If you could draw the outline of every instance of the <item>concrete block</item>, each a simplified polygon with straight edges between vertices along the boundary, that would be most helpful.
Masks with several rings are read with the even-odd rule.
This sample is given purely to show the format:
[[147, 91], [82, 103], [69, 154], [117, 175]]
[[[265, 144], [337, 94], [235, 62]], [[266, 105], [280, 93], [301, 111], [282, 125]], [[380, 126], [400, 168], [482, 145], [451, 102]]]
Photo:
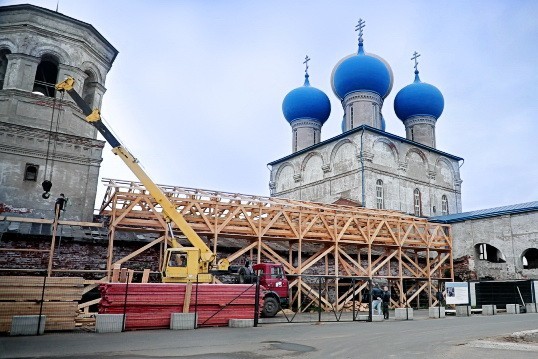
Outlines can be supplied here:
[[395, 319], [398, 320], [413, 320], [413, 308], [395, 308]]
[[96, 314], [96, 322], [95, 327], [97, 333], [109, 333], [122, 332], [123, 314]]
[[485, 316], [492, 315], [496, 315], [497, 313], [497, 309], [496, 305], [483, 305], [482, 308], [482, 315], [487, 315]]
[[229, 327], [234, 328], [244, 328], [253, 327], [254, 325], [254, 319], [229, 319]]
[[170, 329], [175, 330], [186, 330], [195, 329], [197, 326], [196, 317], [196, 313], [172, 313], [170, 323]]
[[10, 333], [11, 336], [22, 335], [36, 335], [38, 331], [38, 323], [39, 325], [39, 334], [43, 334], [44, 332], [46, 318], [45, 314], [41, 316], [41, 320], [39, 323], [39, 315], [24, 315], [22, 316], [13, 316], [12, 321]]
[[459, 317], [466, 316], [470, 316], [471, 314], [471, 308], [470, 306], [462, 305], [457, 305], [456, 308], [456, 316]]
[[429, 307], [429, 318], [436, 318], [434, 319], [445, 318], [446, 316], [445, 307]]
[[[384, 316], [382, 315], [372, 315], [372, 322], [380, 322], [384, 321]], [[369, 317], [366, 313], [365, 315], [358, 315], [357, 318], [358, 321], [368, 321]]]
[[507, 314], [519, 314], [520, 312], [520, 308], [519, 304], [507, 304], [506, 307]]
[[526, 313], [536, 313], [536, 304], [534, 303], [526, 303], [525, 307], [526, 309]]

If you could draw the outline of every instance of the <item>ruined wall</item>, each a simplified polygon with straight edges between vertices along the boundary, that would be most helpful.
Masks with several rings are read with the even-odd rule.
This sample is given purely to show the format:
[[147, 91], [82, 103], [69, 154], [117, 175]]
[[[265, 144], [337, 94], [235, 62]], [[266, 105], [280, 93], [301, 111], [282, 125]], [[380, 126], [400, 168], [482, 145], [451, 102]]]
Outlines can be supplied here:
[[[54, 258], [53, 269], [100, 270], [106, 270], [108, 240], [76, 239], [65, 237], [57, 240]], [[0, 256], [0, 262], [3, 268], [34, 269], [46, 270], [49, 258], [49, 252], [17, 252], [1, 251]], [[1, 247], [6, 248], [29, 249], [50, 249], [50, 237], [21, 235], [9, 233], [4, 233], [0, 239]], [[157, 244], [121, 266], [131, 269], [141, 271], [149, 267], [153, 271], [158, 271], [159, 246]], [[114, 260], [120, 259], [148, 243], [144, 241], [135, 242], [131, 241], [115, 241]], [[87, 279], [99, 279], [106, 275], [102, 272], [87, 273], [55, 273], [59, 276], [82, 276]], [[44, 275], [43, 271], [14, 273], [0, 271], [0, 275]]]
[[[455, 263], [458, 259], [468, 256], [468, 271], [476, 273], [477, 278], [511, 279], [532, 278], [538, 278], [538, 269], [523, 269], [523, 256], [525, 251], [532, 248], [538, 249], [538, 211], [520, 214], [508, 215], [466, 221], [452, 224], [452, 231], [454, 246], [454, 253]], [[506, 261], [494, 263], [480, 259], [478, 247], [482, 242], [491, 245], [500, 251]]]

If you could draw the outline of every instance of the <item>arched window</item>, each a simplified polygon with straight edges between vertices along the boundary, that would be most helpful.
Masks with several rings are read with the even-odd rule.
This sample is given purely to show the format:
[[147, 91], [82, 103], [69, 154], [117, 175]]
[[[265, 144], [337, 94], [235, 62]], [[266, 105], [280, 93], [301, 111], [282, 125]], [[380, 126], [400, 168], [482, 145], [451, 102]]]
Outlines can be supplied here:
[[1, 51], [0, 49], [0, 90], [3, 89], [4, 82], [7, 70], [7, 64], [8, 62], [6, 54], [10, 54], [10, 51], [6, 49], [2, 49]]
[[526, 250], [525, 250], [522, 255], [523, 268], [526, 269], [534, 269], [538, 268], [538, 249], [534, 248], [530, 248]]
[[414, 212], [415, 216], [421, 216], [422, 214], [422, 207], [421, 194], [418, 188], [417, 187], [414, 191]]
[[448, 215], [449, 213], [448, 204], [448, 200], [446, 195], [443, 195], [442, 198], [442, 215]]
[[506, 259], [503, 253], [497, 248], [489, 244], [485, 243], [480, 243], [475, 245], [476, 257], [480, 260], [482, 260], [494, 263], [505, 263]]
[[376, 199], [377, 209], [384, 209], [384, 194], [383, 181], [380, 179], [379, 178], [376, 182]]
[[94, 104], [95, 92], [96, 78], [93, 72], [89, 71], [85, 71], [87, 76], [84, 82], [82, 93], [82, 97], [88, 105], [89, 104], [92, 109], [97, 107], [97, 104]]
[[354, 111], [353, 106], [350, 106], [350, 126], [349, 130], [350, 130], [354, 128]]
[[58, 71], [58, 62], [55, 58], [46, 55], [42, 57], [41, 61], [37, 67], [33, 90], [31, 91], [40, 93], [48, 97], [55, 97], [55, 84], [57, 83]]

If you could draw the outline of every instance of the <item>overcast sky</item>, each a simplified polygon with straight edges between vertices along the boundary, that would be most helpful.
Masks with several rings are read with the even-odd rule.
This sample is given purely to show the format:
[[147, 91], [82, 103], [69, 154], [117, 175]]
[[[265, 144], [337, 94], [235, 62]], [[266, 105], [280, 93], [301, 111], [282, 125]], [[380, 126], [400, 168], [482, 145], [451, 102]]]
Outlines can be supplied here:
[[[364, 40], [365, 50], [383, 57], [392, 66], [395, 84], [382, 109], [388, 132], [405, 137], [404, 126], [394, 113], [393, 100], [398, 90], [413, 81], [413, 62], [409, 59], [415, 50], [420, 53], [419, 66], [421, 80], [437, 86], [444, 95], [445, 108], [436, 125], [437, 149], [465, 158], [461, 171], [463, 211], [538, 200], [538, 1], [358, 1], [208, 1], [60, 0], [58, 12], [91, 24], [117, 48], [119, 54], [107, 78], [102, 114], [112, 129], [158, 183], [269, 196], [269, 172], [265, 164], [291, 153], [291, 128], [282, 115], [281, 102], [289, 91], [304, 84], [304, 55], [311, 57], [309, 72], [311, 84], [325, 92], [331, 100], [332, 113], [322, 130], [322, 141], [339, 134], [343, 110], [330, 85], [330, 76], [334, 66], [341, 58], [357, 50], [357, 38], [354, 28], [359, 18], [365, 19]], [[102, 177], [135, 180], [134, 176], [106, 147], [101, 172]], [[0, 2], [7, 5], [28, 2], [54, 10], [57, 0]], [[101, 189], [97, 202], [103, 198]]]

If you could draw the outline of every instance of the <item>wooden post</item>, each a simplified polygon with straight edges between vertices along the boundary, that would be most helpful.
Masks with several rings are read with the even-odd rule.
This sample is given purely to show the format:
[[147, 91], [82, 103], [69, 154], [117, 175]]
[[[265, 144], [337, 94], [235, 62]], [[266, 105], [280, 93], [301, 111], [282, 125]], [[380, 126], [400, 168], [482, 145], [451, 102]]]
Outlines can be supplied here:
[[52, 234], [50, 250], [49, 255], [49, 261], [47, 269], [47, 276], [50, 277], [52, 273], [54, 255], [55, 245], [55, 239], [57, 231], [60, 212], [60, 206], [57, 204], [55, 205], [54, 218], [52, 230]]
[[115, 226], [111, 225], [109, 229], [108, 236], [107, 260], [106, 271], [107, 269], [107, 281], [110, 281], [111, 279], [112, 272], [113, 268], [112, 269], [113, 257], [114, 240], [115, 234]]

